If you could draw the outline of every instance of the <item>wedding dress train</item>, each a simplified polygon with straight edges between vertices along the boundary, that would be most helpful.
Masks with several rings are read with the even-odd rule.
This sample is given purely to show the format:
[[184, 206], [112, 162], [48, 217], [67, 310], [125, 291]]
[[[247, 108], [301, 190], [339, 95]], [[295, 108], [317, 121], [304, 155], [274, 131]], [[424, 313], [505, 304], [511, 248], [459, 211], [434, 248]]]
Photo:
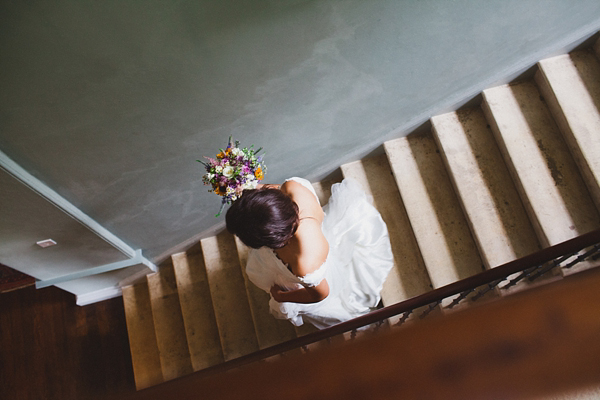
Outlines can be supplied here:
[[[295, 289], [305, 286], [317, 286], [324, 278], [328, 282], [330, 293], [325, 299], [317, 303], [305, 304], [287, 302], [279, 303], [270, 298], [270, 311], [277, 318], [290, 320], [296, 327], [307, 321], [318, 328], [322, 329], [367, 313], [378, 305], [383, 284], [394, 263], [387, 228], [379, 213], [371, 204], [357, 182], [345, 178], [341, 183], [333, 184], [331, 197], [328, 203], [323, 209], [325, 213], [322, 230], [329, 244], [329, 253], [325, 262], [315, 271], [303, 277], [295, 276], [270, 248], [250, 249], [246, 270], [250, 281], [268, 293], [274, 284], [290, 289]], [[316, 194], [310, 182], [301, 178], [289, 178], [301, 184]]]

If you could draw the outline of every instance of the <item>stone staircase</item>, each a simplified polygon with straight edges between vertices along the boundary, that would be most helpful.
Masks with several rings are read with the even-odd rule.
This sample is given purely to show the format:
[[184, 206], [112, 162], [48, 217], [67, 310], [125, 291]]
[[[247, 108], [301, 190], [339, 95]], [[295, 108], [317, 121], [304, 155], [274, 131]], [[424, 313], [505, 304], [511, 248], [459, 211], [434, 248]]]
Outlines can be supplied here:
[[[430, 131], [421, 131], [384, 143], [385, 154], [342, 165], [342, 175], [357, 180], [371, 196], [389, 229], [396, 265], [388, 277], [382, 293], [383, 305], [390, 305], [478, 273], [600, 227], [600, 44], [599, 40], [595, 46], [540, 61], [534, 78], [484, 90], [480, 105], [433, 117]], [[248, 251], [237, 239], [225, 232], [203, 240], [185, 253], [175, 254], [145, 281], [123, 288], [123, 293], [136, 385], [141, 389], [289, 340], [312, 331], [310, 326], [295, 328], [288, 322], [274, 319], [268, 312], [268, 295], [252, 285], [243, 271]], [[327, 202], [333, 180], [314, 184], [323, 205]]]

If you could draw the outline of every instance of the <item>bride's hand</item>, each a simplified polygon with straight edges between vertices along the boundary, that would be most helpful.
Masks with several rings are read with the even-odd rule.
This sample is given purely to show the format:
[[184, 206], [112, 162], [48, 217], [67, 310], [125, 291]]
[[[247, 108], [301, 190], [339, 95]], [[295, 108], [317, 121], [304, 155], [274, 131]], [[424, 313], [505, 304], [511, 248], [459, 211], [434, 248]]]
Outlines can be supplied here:
[[285, 289], [277, 285], [273, 285], [270, 290], [271, 295], [274, 300], [278, 302], [282, 302], [281, 296], [281, 293], [285, 292]]

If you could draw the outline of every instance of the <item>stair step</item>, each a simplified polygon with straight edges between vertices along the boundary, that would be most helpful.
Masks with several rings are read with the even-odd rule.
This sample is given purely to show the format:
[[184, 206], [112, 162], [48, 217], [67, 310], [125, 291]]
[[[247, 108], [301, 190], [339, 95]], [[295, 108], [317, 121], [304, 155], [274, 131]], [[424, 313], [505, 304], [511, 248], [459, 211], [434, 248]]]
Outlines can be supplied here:
[[543, 246], [554, 245], [595, 229], [600, 228], [600, 217], [560, 132], [537, 88], [531, 81], [517, 84], [501, 86], [484, 91], [484, 108], [500, 149], [515, 181], [516, 185], [538, 235], [538, 238]]
[[[368, 195], [372, 196], [374, 205], [380, 213], [388, 228], [395, 263], [384, 284], [382, 292], [382, 300], [384, 305], [391, 305], [431, 290], [431, 283], [413, 233], [395, 181], [385, 154], [378, 156], [347, 164], [341, 166], [342, 172], [345, 178], [351, 178], [357, 181]], [[393, 325], [400, 317], [392, 317], [389, 323]]]
[[426, 132], [386, 142], [384, 147], [416, 239], [433, 287], [438, 288], [481, 272], [484, 268], [476, 246], [436, 145], [431, 134]]
[[492, 268], [539, 250], [539, 246], [525, 210], [498, 149], [483, 113], [478, 107], [436, 116], [431, 119], [435, 138], [474, 237], [486, 268]]
[[129, 338], [136, 389], [140, 390], [163, 382], [163, 378], [158, 347], [157, 342], [151, 305], [147, 282], [144, 280], [143, 282], [122, 288], [123, 298], [127, 328]]
[[600, 64], [592, 52], [586, 51], [579, 51], [543, 60], [539, 63], [539, 70], [534, 77], [558, 125], [598, 209], [600, 209]]
[[225, 231], [215, 236], [201, 240], [202, 251], [206, 268], [209, 286], [225, 360], [230, 360], [257, 351], [259, 348], [244, 282], [233, 235]]
[[235, 236], [235, 242], [242, 273], [247, 293], [259, 347], [262, 349], [296, 338], [294, 327], [289, 321], [277, 319], [271, 314], [269, 306], [270, 296], [264, 291], [260, 289], [250, 282], [245, 271], [247, 260], [248, 248]]
[[324, 180], [316, 183], [312, 183], [313, 189], [314, 188], [318, 198], [322, 207], [327, 204], [331, 195], [331, 189], [332, 185], [339, 182], [339, 180], [333, 179], [327, 179], [329, 180]]
[[216, 323], [213, 306], [208, 285], [204, 261], [200, 250], [197, 246], [184, 253], [178, 253], [171, 256], [174, 269], [189, 350], [194, 372], [220, 363], [224, 361], [218, 330]]
[[174, 272], [171, 264], [161, 265], [158, 272], [147, 276], [148, 286], [154, 319], [154, 323], [162, 370], [165, 381], [192, 373], [193, 369], [187, 342]]

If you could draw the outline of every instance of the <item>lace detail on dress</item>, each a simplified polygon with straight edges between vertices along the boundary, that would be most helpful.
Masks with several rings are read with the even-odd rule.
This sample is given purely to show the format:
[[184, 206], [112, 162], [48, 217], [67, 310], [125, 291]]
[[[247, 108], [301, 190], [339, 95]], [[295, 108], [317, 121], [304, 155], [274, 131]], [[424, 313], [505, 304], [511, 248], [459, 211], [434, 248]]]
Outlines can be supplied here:
[[327, 259], [319, 268], [312, 272], [301, 277], [297, 275], [297, 278], [301, 281], [304, 286], [313, 287], [318, 286], [322, 281], [325, 277]]

